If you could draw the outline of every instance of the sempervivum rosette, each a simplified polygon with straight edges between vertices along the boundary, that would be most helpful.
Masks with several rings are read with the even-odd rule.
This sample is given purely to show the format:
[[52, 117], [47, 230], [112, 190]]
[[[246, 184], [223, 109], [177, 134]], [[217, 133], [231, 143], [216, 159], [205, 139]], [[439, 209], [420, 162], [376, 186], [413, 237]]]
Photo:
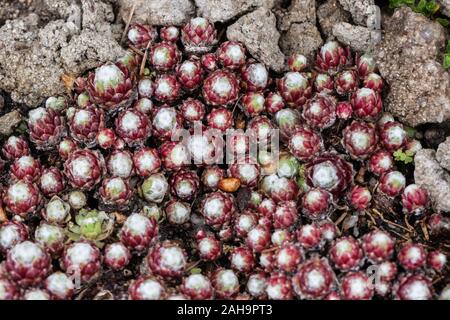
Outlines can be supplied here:
[[110, 175], [114, 177], [121, 177], [127, 179], [134, 173], [133, 160], [132, 156], [130, 152], [126, 150], [114, 150], [109, 156], [106, 163], [107, 168]]
[[415, 184], [409, 184], [404, 190], [401, 197], [403, 209], [404, 213], [420, 215], [427, 209], [428, 203], [428, 192], [423, 188]]
[[176, 45], [172, 43], [168, 42], [161, 42], [153, 46], [149, 55], [149, 60], [151, 64], [156, 70], [161, 71], [168, 71], [173, 69], [181, 59], [181, 54]]
[[207, 300], [212, 298], [214, 290], [213, 289], [210, 280], [205, 276], [201, 274], [192, 274], [187, 277], [183, 279], [182, 285], [180, 289], [183, 294], [184, 294], [192, 300]]
[[219, 228], [226, 224], [230, 222], [234, 212], [236, 210], [234, 202], [234, 198], [231, 194], [227, 194], [223, 192], [213, 192], [206, 195], [205, 196], [201, 203], [201, 213], [205, 219], [205, 223], [215, 228]]
[[7, 221], [0, 225], [0, 251], [4, 253], [8, 251], [18, 243], [22, 242], [28, 239], [29, 235], [29, 230], [27, 226], [23, 223], [16, 221]]
[[295, 293], [302, 299], [318, 299], [323, 298], [331, 292], [336, 284], [336, 277], [334, 272], [331, 268], [326, 258], [319, 258], [315, 256], [304, 262], [300, 267], [297, 273], [292, 277], [293, 286]]
[[217, 50], [216, 54], [220, 63], [223, 65], [221, 66], [231, 69], [237, 69], [245, 64], [246, 58], [246, 51], [244, 47], [241, 43], [233, 41], [227, 41], [222, 43]]
[[368, 75], [376, 70], [376, 65], [374, 57], [369, 53], [365, 53], [365, 54], [356, 56], [356, 65], [358, 73], [361, 78], [365, 78]]
[[46, 251], [36, 243], [29, 241], [25, 241], [17, 244], [9, 250], [6, 259], [6, 263], [5, 265], [6, 271], [11, 279], [23, 286], [38, 285], [46, 276], [51, 269], [51, 261], [50, 257]]
[[340, 194], [350, 186], [353, 181], [354, 172], [352, 164], [348, 162], [341, 156], [337, 154], [329, 152], [316, 157], [306, 165], [306, 180], [307, 184], [313, 187], [319, 187], [329, 191], [336, 196]]
[[399, 282], [394, 286], [393, 291], [396, 299], [401, 300], [428, 300], [432, 299], [433, 295], [433, 290], [431, 280], [427, 277], [423, 275], [419, 274], [408, 274], [401, 277]]
[[42, 169], [42, 173], [38, 182], [39, 187], [41, 191], [45, 196], [50, 197], [60, 193], [64, 190], [65, 186], [65, 179], [61, 171], [55, 167], [48, 168]]
[[374, 263], [379, 263], [390, 259], [394, 251], [394, 247], [395, 243], [393, 239], [387, 232], [378, 229], [366, 234], [363, 238], [362, 247], [368, 259]]
[[355, 238], [349, 236], [347, 237], [342, 237], [336, 240], [333, 244], [329, 251], [329, 258], [336, 268], [342, 271], [357, 270], [363, 263], [364, 253], [359, 243]]
[[201, 17], [195, 17], [190, 20], [181, 30], [181, 40], [185, 49], [189, 53], [200, 54], [205, 53], [211, 51], [213, 47], [217, 42], [217, 32], [212, 23], [205, 18]]
[[334, 41], [329, 41], [321, 47], [319, 52], [317, 53], [316, 62], [316, 67], [320, 70], [324, 72], [328, 72], [330, 74], [334, 74], [340, 70], [347, 65], [349, 65], [352, 61], [351, 53], [349, 47], [342, 47], [338, 42]]
[[203, 80], [203, 75], [204, 71], [199, 61], [193, 60], [185, 60], [180, 64], [176, 67], [176, 71], [177, 77], [179, 81], [183, 88], [189, 91], [194, 90], [200, 86]]
[[186, 166], [190, 163], [189, 151], [187, 147], [181, 142], [176, 142], [170, 141], [165, 143], [160, 146], [159, 151], [163, 165], [166, 170], [178, 170]]
[[84, 144], [88, 147], [92, 147], [96, 145], [97, 141], [96, 138], [98, 133], [104, 126], [104, 111], [92, 105], [83, 108], [72, 108], [68, 109], [66, 113], [68, 121], [70, 136], [76, 141]]
[[27, 141], [24, 137], [20, 136], [10, 136], [4, 143], [2, 149], [2, 153], [4, 157], [8, 160], [13, 160], [20, 157], [31, 154], [30, 153], [30, 151], [29, 146]]
[[374, 291], [374, 287], [371, 280], [365, 273], [361, 272], [350, 272], [345, 275], [341, 280], [341, 292], [343, 299], [348, 300], [369, 300], [373, 297]]
[[3, 197], [3, 202], [6, 206], [6, 209], [10, 212], [18, 215], [25, 216], [29, 213], [33, 212], [39, 207], [41, 203], [42, 197], [36, 185], [26, 181], [18, 181], [11, 184], [4, 190]]
[[204, 104], [200, 101], [196, 99], [190, 98], [186, 98], [188, 99], [183, 100], [182, 104], [179, 107], [180, 112], [185, 122], [189, 124], [193, 124], [198, 121], [202, 121], [204, 118], [206, 112]]
[[139, 49], [145, 49], [149, 43], [153, 43], [157, 37], [157, 33], [156, 29], [151, 26], [137, 23], [130, 26], [127, 35], [128, 39], [132, 45]]
[[68, 159], [64, 164], [64, 172], [69, 182], [74, 188], [78, 188], [84, 190], [92, 190], [101, 180], [106, 172], [105, 163], [103, 157], [99, 152], [86, 149], [77, 150], [70, 155]]
[[181, 170], [172, 174], [169, 180], [169, 183], [171, 187], [171, 191], [172, 195], [177, 197], [182, 200], [187, 201], [192, 201], [196, 197], [200, 184], [200, 180], [198, 176], [195, 171]]
[[152, 148], [145, 147], [138, 149], [136, 149], [133, 155], [133, 162], [136, 172], [136, 174], [143, 177], [147, 177], [152, 174], [160, 170], [161, 166], [161, 160], [157, 150]]
[[152, 110], [152, 133], [155, 138], [166, 141], [171, 139], [182, 127], [183, 121], [181, 116], [177, 110], [165, 104], [161, 106]]
[[174, 26], [169, 26], [165, 27], [162, 27], [160, 30], [160, 38], [164, 41], [172, 42], [176, 42], [179, 38], [180, 34], [180, 32], [178, 28]]
[[274, 120], [275, 124], [277, 125], [279, 130], [280, 138], [283, 142], [287, 142], [291, 135], [293, 131], [300, 127], [303, 122], [301, 116], [300, 111], [289, 108], [284, 108], [286, 109], [282, 109], [275, 113]]
[[274, 202], [288, 201], [296, 199], [299, 191], [299, 188], [297, 184], [294, 180], [284, 177], [280, 177], [275, 174], [273, 174], [264, 177], [260, 182], [259, 186], [262, 192], [271, 198]]
[[35, 144], [37, 149], [44, 150], [48, 150], [55, 147], [66, 133], [64, 117], [59, 114], [55, 109], [39, 107], [30, 111], [28, 115], [28, 127], [30, 140]]
[[264, 111], [264, 97], [262, 93], [252, 92], [248, 92], [242, 97], [241, 102], [241, 107], [245, 114], [250, 117], [257, 115]]
[[181, 88], [181, 84], [177, 80], [176, 76], [171, 74], [163, 74], [158, 76], [155, 80], [154, 88], [154, 93], [155, 97], [158, 101], [166, 103], [170, 103], [174, 101], [179, 97]]
[[333, 77], [325, 73], [320, 73], [316, 75], [313, 82], [315, 90], [319, 93], [331, 94], [334, 90], [334, 81]]
[[310, 84], [308, 79], [302, 74], [297, 72], [287, 72], [281, 79], [277, 79], [277, 87], [279, 92], [289, 107], [299, 108], [305, 104], [308, 99], [312, 97], [312, 88]]
[[241, 86], [247, 91], [261, 91], [265, 89], [268, 84], [269, 80], [269, 75], [267, 70], [263, 63], [250, 63], [246, 65], [241, 69], [241, 80], [242, 78]]
[[143, 276], [131, 282], [128, 290], [129, 294], [129, 300], [163, 300], [166, 296], [166, 289], [162, 282], [153, 276]]
[[355, 159], [359, 159], [363, 160], [369, 157], [375, 150], [377, 146], [378, 141], [378, 137], [375, 126], [373, 124], [360, 121], [354, 121], [343, 130], [343, 135], [342, 144], [351, 157]]
[[357, 117], [363, 120], [370, 121], [376, 121], [379, 117], [381, 113], [382, 109], [382, 101], [381, 97], [379, 93], [369, 88], [361, 88], [352, 94], [351, 101], [353, 107], [354, 113]]
[[335, 88], [336, 92], [340, 95], [346, 95], [351, 93], [357, 90], [358, 88], [359, 82], [359, 78], [356, 71], [352, 70], [346, 70], [339, 73], [335, 76]]
[[115, 121], [115, 130], [118, 136], [124, 140], [129, 146], [135, 146], [142, 145], [145, 141], [151, 134], [151, 125], [147, 116], [139, 111], [134, 109], [130, 109], [120, 112]]
[[100, 198], [103, 204], [107, 206], [111, 206], [118, 209], [126, 209], [128, 205], [133, 194], [133, 191], [130, 186], [128, 182], [122, 178], [118, 177], [108, 178], [103, 179], [99, 191]]
[[303, 108], [302, 116], [309, 125], [313, 128], [318, 130], [322, 130], [328, 128], [334, 124], [336, 120], [336, 109], [335, 102], [332, 97], [324, 95], [317, 95], [312, 99], [307, 102]]
[[213, 285], [215, 292], [216, 297], [220, 299], [228, 299], [230, 298], [239, 292], [239, 280], [237, 276], [233, 270], [227, 269], [219, 268], [221, 269], [216, 270], [211, 277], [211, 281]]
[[154, 274], [164, 277], [180, 277], [184, 272], [186, 267], [187, 261], [187, 256], [185, 251], [177, 244], [173, 242], [169, 241], [165, 241], [157, 244], [152, 248], [151, 248], [147, 256], [146, 261], [149, 267]]
[[303, 196], [302, 201], [302, 211], [305, 216], [313, 220], [323, 219], [329, 215], [332, 211], [334, 207], [333, 204], [333, 197], [331, 193], [321, 188], [312, 188], [306, 192]]
[[39, 160], [34, 158], [31, 156], [22, 156], [22, 157], [15, 159], [10, 168], [10, 177], [12, 181], [23, 180], [30, 181], [34, 181], [38, 180], [42, 172], [42, 168]]
[[285, 107], [284, 101], [280, 94], [275, 92], [269, 92], [266, 97], [264, 102], [265, 106], [265, 111], [270, 114], [274, 114], [276, 113]]
[[65, 247], [61, 260], [61, 266], [67, 275], [72, 275], [83, 281], [87, 282], [97, 275], [101, 267], [101, 252], [96, 246], [89, 242], [85, 241], [77, 241]]
[[119, 234], [120, 241], [130, 250], [143, 251], [148, 248], [151, 242], [156, 236], [158, 233], [158, 225], [156, 220], [147, 218], [146, 216], [137, 213], [133, 213], [127, 218], [120, 231]]
[[241, 185], [249, 187], [255, 187], [259, 181], [260, 171], [259, 167], [256, 163], [252, 163], [248, 158], [244, 163], [234, 163], [229, 166], [229, 176], [239, 179]]
[[41, 222], [41, 224], [36, 228], [34, 236], [36, 242], [40, 245], [53, 257], [58, 257], [61, 253], [64, 247], [66, 239], [66, 233], [64, 229], [60, 226], [55, 225], [45, 222]]
[[379, 130], [380, 132], [380, 140], [384, 148], [388, 151], [395, 151], [402, 148], [405, 144], [407, 139], [407, 135], [405, 130], [403, 129], [403, 125], [400, 123], [392, 121], [393, 122], [388, 122], [382, 125]]
[[121, 64], [108, 63], [101, 66], [89, 74], [86, 82], [91, 101], [109, 112], [112, 112], [130, 106], [136, 95], [136, 82], [134, 73]]
[[202, 93], [206, 103], [213, 106], [225, 106], [234, 103], [238, 99], [239, 87], [238, 81], [235, 75], [231, 72], [227, 70], [218, 70], [213, 72], [204, 80], [203, 84]]

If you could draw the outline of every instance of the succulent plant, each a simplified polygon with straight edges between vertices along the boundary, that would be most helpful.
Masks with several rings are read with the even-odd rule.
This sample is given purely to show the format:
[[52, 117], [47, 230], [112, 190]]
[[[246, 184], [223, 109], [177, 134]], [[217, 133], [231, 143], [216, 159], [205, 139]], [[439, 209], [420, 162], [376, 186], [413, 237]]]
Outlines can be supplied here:
[[10, 184], [3, 194], [3, 203], [6, 205], [6, 209], [10, 212], [18, 215], [25, 216], [30, 213], [34, 212], [40, 207], [42, 199], [42, 195], [36, 185], [30, 182], [21, 180]]
[[179, 64], [176, 68], [176, 72], [178, 80], [184, 89], [189, 91], [197, 89], [201, 84], [203, 80], [203, 74], [204, 72], [200, 62], [195, 60], [186, 60]]
[[349, 236], [347, 237], [342, 237], [335, 240], [331, 247], [329, 251], [329, 256], [330, 260], [336, 268], [342, 271], [357, 270], [362, 265], [364, 257], [363, 251], [359, 243], [355, 238]]
[[49, 150], [54, 148], [66, 134], [65, 123], [64, 117], [54, 110], [50, 108], [39, 107], [31, 110], [28, 114], [28, 128], [30, 141], [34, 143], [37, 149], [44, 150]]
[[66, 236], [65, 232], [63, 228], [57, 225], [50, 224], [46, 222], [42, 222], [35, 230], [34, 238], [37, 244], [41, 245], [45, 249], [49, 252], [48, 253], [55, 257], [59, 256], [63, 249], [65, 244]]
[[268, 71], [264, 64], [260, 63], [249, 63], [242, 67], [241, 72], [241, 85], [243, 89], [249, 92], [256, 92], [264, 90], [267, 86], [269, 82], [269, 76]]
[[114, 216], [103, 211], [82, 209], [75, 215], [74, 222], [69, 222], [68, 227], [68, 235], [73, 241], [77, 241], [81, 239], [91, 241], [97, 245], [101, 247], [101, 241], [109, 237], [109, 236], [113, 230], [114, 224]]
[[397, 255], [397, 259], [400, 265], [405, 269], [409, 271], [413, 271], [418, 269], [424, 267], [426, 263], [427, 254], [425, 248], [420, 244], [409, 242], [402, 246]]
[[343, 299], [348, 300], [369, 300], [373, 297], [374, 291], [373, 286], [369, 277], [362, 272], [348, 272], [341, 280], [341, 292]]
[[118, 137], [122, 139], [130, 146], [137, 146], [142, 145], [145, 141], [151, 134], [151, 125], [146, 115], [136, 110], [129, 109], [119, 113], [116, 119], [115, 124], [115, 131]]
[[269, 299], [274, 300], [288, 300], [292, 299], [293, 295], [293, 290], [290, 278], [286, 275], [282, 273], [273, 273], [267, 280], [266, 292]]
[[336, 282], [336, 277], [326, 258], [313, 257], [302, 264], [299, 269], [292, 279], [294, 292], [302, 299], [318, 299], [323, 298], [329, 294], [334, 287]]
[[398, 284], [396, 284], [393, 290], [396, 299], [401, 300], [427, 300], [431, 299], [433, 295], [433, 291], [431, 287], [431, 281], [426, 276], [418, 274], [409, 274], [402, 277], [401, 278]]
[[344, 67], [350, 64], [352, 61], [350, 50], [348, 47], [342, 47], [338, 42], [334, 41], [329, 41], [322, 46], [317, 54], [316, 61], [316, 67], [323, 72], [327, 72], [332, 75], [339, 71]]
[[181, 30], [181, 40], [185, 49], [189, 53], [198, 54], [205, 53], [211, 51], [213, 47], [217, 42], [217, 32], [213, 24], [206, 19], [201, 17], [195, 17], [190, 20]]
[[137, 213], [133, 213], [127, 218], [122, 227], [119, 233], [120, 240], [125, 246], [131, 250], [143, 251], [149, 246], [151, 242], [156, 236], [158, 232], [158, 225], [156, 220], [147, 218], [146, 216]]
[[103, 110], [98, 108], [93, 105], [82, 108], [69, 108], [66, 113], [67, 115], [69, 130], [71, 137], [76, 141], [85, 145], [89, 148], [95, 146], [97, 142], [96, 138], [98, 133], [105, 126], [104, 119], [104, 114]]
[[167, 74], [163, 74], [158, 76], [155, 80], [154, 88], [154, 97], [159, 101], [165, 103], [171, 103], [175, 101], [179, 97], [181, 89], [181, 84], [177, 80], [176, 75]]
[[184, 278], [180, 289], [182, 293], [188, 297], [193, 300], [207, 300], [212, 298], [214, 291], [211, 283], [208, 278], [201, 274], [192, 274]]
[[401, 197], [403, 209], [404, 213], [420, 215], [427, 209], [428, 203], [428, 194], [426, 190], [415, 184], [409, 184], [404, 190]]
[[165, 297], [166, 289], [161, 281], [156, 278], [152, 276], [142, 276], [131, 283], [128, 290], [129, 294], [129, 300], [161, 300]]
[[360, 88], [351, 95], [351, 101], [353, 109], [355, 116], [362, 120], [369, 121], [376, 121], [379, 117], [382, 110], [382, 101], [379, 93], [369, 88]]
[[51, 274], [46, 278], [44, 282], [44, 286], [49, 293], [52, 299], [59, 300], [66, 300], [71, 299], [75, 291], [75, 286], [72, 279], [64, 273], [58, 271]]
[[334, 124], [336, 120], [336, 107], [333, 98], [329, 97], [325, 95], [317, 95], [311, 99], [304, 105], [302, 113], [302, 117], [304, 118], [308, 125], [317, 130], [322, 130], [328, 128]]
[[157, 37], [157, 33], [156, 29], [151, 26], [142, 24], [135, 23], [128, 30], [127, 36], [130, 43], [139, 49], [145, 49], [148, 45], [153, 43]]
[[64, 173], [72, 187], [81, 189], [82, 190], [92, 190], [100, 181], [103, 177], [106, 171], [104, 159], [100, 152], [87, 149], [80, 150], [77, 150], [70, 154], [67, 160], [64, 164]]
[[0, 225], [0, 252], [6, 253], [13, 247], [17, 244], [26, 240], [29, 238], [29, 231], [28, 227], [24, 223], [17, 221], [6, 221]]
[[359, 78], [356, 71], [354, 70], [345, 70], [335, 75], [334, 79], [335, 83], [334, 82], [336, 92], [340, 95], [346, 95], [350, 94], [358, 89], [359, 82]]
[[47, 252], [37, 244], [28, 240], [16, 244], [8, 251], [5, 262], [6, 271], [11, 279], [15, 281], [20, 285], [25, 286], [37, 285], [42, 282], [51, 269], [51, 260]]
[[209, 74], [207, 78], [203, 81], [202, 93], [206, 103], [213, 106], [224, 106], [229, 105], [235, 102], [238, 98], [239, 85], [236, 76], [228, 70], [217, 70]]
[[62, 172], [54, 166], [49, 168], [44, 168], [41, 173], [38, 183], [39, 188], [43, 194], [47, 197], [51, 197], [61, 193], [65, 188], [66, 182]]
[[89, 93], [91, 101], [104, 109], [108, 112], [114, 112], [122, 108], [125, 108], [131, 105], [132, 101], [136, 96], [136, 82], [134, 73], [121, 64], [116, 64], [108, 63], [99, 67], [93, 72], [89, 73], [86, 83], [86, 87]]
[[398, 171], [389, 171], [381, 176], [379, 184], [379, 190], [386, 195], [390, 197], [395, 197], [401, 194], [405, 188], [406, 179], [402, 173]]
[[359, 159], [363, 160], [367, 158], [374, 152], [377, 147], [378, 137], [375, 126], [373, 124], [360, 121], [354, 121], [343, 130], [343, 135], [342, 144], [346, 150], [352, 158]]
[[310, 219], [314, 220], [323, 219], [329, 215], [333, 208], [333, 198], [332, 194], [324, 189], [320, 188], [312, 188], [305, 193], [302, 198], [302, 213]]
[[18, 136], [9, 136], [5, 142], [4, 143], [2, 149], [2, 155], [8, 160], [13, 160], [30, 154], [30, 149], [27, 141], [24, 137]]
[[235, 273], [231, 270], [227, 269], [220, 269], [215, 271], [211, 277], [211, 282], [214, 288], [216, 296], [220, 299], [228, 299], [239, 292], [239, 282], [238, 278]]
[[307, 78], [302, 74], [298, 72], [287, 72], [281, 79], [277, 79], [277, 87], [280, 94], [283, 98], [285, 102], [289, 107], [298, 108], [302, 107], [306, 102], [312, 95], [312, 88]]

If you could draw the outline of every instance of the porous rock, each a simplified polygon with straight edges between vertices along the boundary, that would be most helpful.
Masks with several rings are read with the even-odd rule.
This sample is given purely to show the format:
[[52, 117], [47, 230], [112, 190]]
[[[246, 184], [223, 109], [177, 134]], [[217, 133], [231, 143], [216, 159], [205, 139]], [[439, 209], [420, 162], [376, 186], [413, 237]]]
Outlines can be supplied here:
[[317, 49], [320, 48], [323, 43], [320, 33], [315, 25], [307, 22], [299, 24], [292, 24], [288, 31], [282, 35], [280, 42], [280, 46], [282, 50], [286, 55], [290, 55], [294, 53], [300, 53], [311, 59], [314, 55]]
[[371, 51], [376, 44], [381, 40], [381, 34], [379, 31], [360, 26], [350, 24], [346, 22], [341, 22], [334, 25], [332, 31], [337, 40], [346, 45], [350, 47], [355, 51], [364, 52]]
[[132, 22], [137, 22], [146, 23], [152, 25], [181, 25], [187, 22], [195, 13], [195, 8], [193, 4], [190, 0], [118, 0], [119, 11], [119, 15], [124, 22], [127, 22], [133, 9]]
[[383, 39], [374, 51], [380, 73], [389, 85], [389, 90], [384, 102], [386, 109], [404, 123], [411, 126], [427, 123], [438, 123], [450, 119], [450, 74], [444, 70], [439, 54], [445, 45], [445, 31], [439, 23], [432, 21], [406, 7], [402, 7], [396, 10], [392, 17], [385, 22]]
[[274, 71], [279, 72], [283, 70], [285, 65], [284, 60], [285, 58], [278, 45], [280, 35], [276, 27], [276, 17], [271, 11], [262, 7], [240, 18], [232, 25], [227, 28], [227, 37], [229, 40], [240, 41], [245, 45], [251, 55], [258, 60], [264, 63]]
[[[43, 24], [38, 15], [32, 14], [22, 18], [8, 21], [0, 29], [0, 89], [11, 92], [11, 97], [14, 101], [26, 104], [31, 107], [35, 107], [47, 97], [64, 93], [66, 91], [60, 78], [65, 74], [70, 74], [76, 76], [85, 71], [107, 61], [113, 61], [125, 52], [117, 41], [120, 36], [119, 26], [111, 23], [114, 17], [111, 4], [102, 1], [82, 0], [78, 3], [61, 1], [55, 1], [53, 6], [49, 6], [48, 10], [53, 11], [58, 19]], [[47, 0], [47, 5], [53, 3]]]
[[436, 158], [442, 167], [449, 171], [450, 171], [450, 137], [447, 137], [447, 139], [439, 145], [436, 154]]
[[197, 14], [206, 18], [213, 22], [226, 22], [236, 17], [240, 17], [242, 15], [260, 7], [263, 7], [269, 9], [273, 7], [275, 0], [195, 0], [195, 4], [197, 8]]
[[450, 174], [442, 168], [436, 158], [436, 152], [431, 149], [422, 149], [417, 152], [414, 159], [415, 167], [414, 175], [415, 183], [424, 188], [428, 191], [432, 203], [433, 209], [437, 212], [450, 212]]
[[324, 3], [318, 7], [317, 12], [317, 17], [320, 28], [323, 34], [329, 39], [333, 37], [332, 31], [334, 25], [340, 22], [349, 22], [350, 18], [350, 14], [346, 11], [345, 11], [337, 0], [329, 0]]
[[283, 6], [284, 1], [279, 1], [274, 10], [277, 18], [278, 27], [281, 31], [285, 31], [289, 30], [292, 24], [295, 24], [307, 22], [314, 24], [316, 23], [316, 0], [292, 0], [287, 7]]

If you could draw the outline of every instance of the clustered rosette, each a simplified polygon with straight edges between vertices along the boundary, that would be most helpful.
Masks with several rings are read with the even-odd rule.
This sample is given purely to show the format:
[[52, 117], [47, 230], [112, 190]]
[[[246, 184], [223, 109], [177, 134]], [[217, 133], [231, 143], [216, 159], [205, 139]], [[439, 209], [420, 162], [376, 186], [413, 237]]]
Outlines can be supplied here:
[[[327, 299], [429, 299], [437, 297], [434, 279], [444, 279], [447, 261], [446, 250], [435, 248], [434, 243], [403, 242], [396, 224], [412, 222], [400, 230], [417, 229], [433, 240], [450, 231], [450, 221], [444, 213], [430, 215], [430, 195], [394, 161], [395, 152], [416, 152], [421, 146], [393, 116], [383, 112], [382, 96], [384, 83], [370, 54], [356, 55], [336, 41], [328, 41], [318, 51], [314, 62], [299, 52], [286, 58], [286, 73], [273, 73], [268, 66], [252, 57], [244, 44], [233, 40], [218, 40], [217, 25], [203, 17], [195, 17], [181, 27], [169, 26], [159, 27], [133, 22], [126, 33], [130, 50], [115, 62], [108, 62], [74, 81], [71, 98], [50, 97], [43, 106], [30, 110], [26, 120], [28, 131], [21, 126], [3, 140], [0, 163], [6, 174], [2, 175], [1, 200], [7, 220], [0, 225], [0, 299], [73, 299], [94, 283], [100, 290], [110, 276], [120, 280], [115, 285], [124, 287], [119, 296], [112, 292], [113, 298], [137, 300], [178, 299]], [[233, 136], [225, 142], [218, 139], [229, 134]], [[270, 145], [270, 139], [279, 139], [279, 145]], [[394, 213], [400, 215], [390, 223]], [[440, 296], [449, 295], [445, 288]], [[370, 275], [375, 270], [375, 283]]]

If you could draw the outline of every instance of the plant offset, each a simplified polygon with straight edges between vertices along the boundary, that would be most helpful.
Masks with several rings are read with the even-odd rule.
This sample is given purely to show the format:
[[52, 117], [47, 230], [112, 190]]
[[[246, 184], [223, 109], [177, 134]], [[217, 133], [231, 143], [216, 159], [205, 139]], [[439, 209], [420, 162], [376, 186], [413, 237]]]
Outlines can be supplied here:
[[[69, 98], [49, 97], [45, 105], [29, 111], [26, 132], [8, 137], [1, 150], [5, 172], [2, 200], [4, 212], [0, 229], [0, 299], [7, 299], [252, 299], [433, 299], [449, 297], [447, 248], [439, 246], [439, 238], [448, 233], [450, 223], [444, 216], [432, 212], [427, 191], [414, 183], [408, 165], [421, 147], [391, 115], [383, 112], [383, 79], [378, 75], [374, 60], [370, 54], [355, 54], [337, 42], [331, 41], [322, 46], [313, 62], [299, 53], [286, 58], [289, 71], [275, 75], [248, 54], [243, 44], [220, 38], [213, 24], [203, 18], [194, 18], [180, 29], [173, 27], [158, 28], [139, 24], [131, 25], [127, 33], [130, 52], [117, 61], [104, 64], [80, 78], [72, 79]], [[202, 133], [212, 130], [222, 136], [233, 129], [247, 130], [248, 135], [242, 135], [223, 144]], [[267, 150], [267, 138], [280, 136], [279, 149]], [[229, 152], [240, 154], [230, 162], [219, 161]], [[177, 136], [184, 129], [192, 135], [182, 139]], [[249, 151], [254, 144], [259, 148], [256, 154]]]

